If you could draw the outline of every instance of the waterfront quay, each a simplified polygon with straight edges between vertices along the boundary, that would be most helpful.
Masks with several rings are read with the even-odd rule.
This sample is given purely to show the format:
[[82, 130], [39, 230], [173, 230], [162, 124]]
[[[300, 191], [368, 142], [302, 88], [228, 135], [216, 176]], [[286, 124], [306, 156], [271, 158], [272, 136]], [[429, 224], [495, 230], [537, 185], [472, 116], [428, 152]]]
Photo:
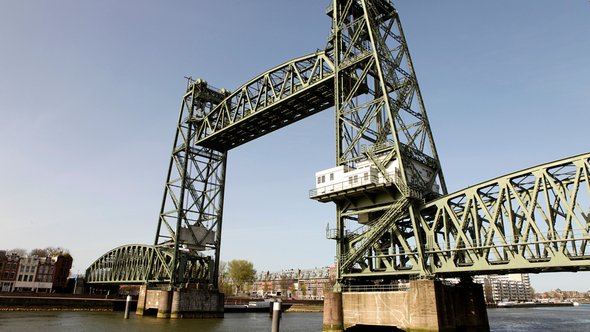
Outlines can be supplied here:
[[[0, 311], [53, 311], [57, 310], [70, 311], [117, 311], [125, 309], [126, 299], [102, 295], [85, 295], [63, 294], [5, 293], [0, 295]], [[130, 305], [132, 309], [136, 309], [137, 299], [131, 301]]]

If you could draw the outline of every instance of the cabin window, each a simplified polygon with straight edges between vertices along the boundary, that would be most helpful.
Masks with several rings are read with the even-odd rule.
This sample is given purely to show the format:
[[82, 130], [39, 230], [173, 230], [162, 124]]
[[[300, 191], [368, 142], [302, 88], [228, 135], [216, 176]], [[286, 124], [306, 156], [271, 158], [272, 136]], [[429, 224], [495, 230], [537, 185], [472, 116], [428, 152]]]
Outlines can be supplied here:
[[369, 181], [369, 175], [367, 171], [365, 174], [364, 172], [364, 181], [367, 182]]
[[354, 175], [354, 180], [353, 180], [355, 184], [358, 183], [358, 175]]
[[330, 173], [330, 181], [333, 181], [334, 179], [334, 173]]

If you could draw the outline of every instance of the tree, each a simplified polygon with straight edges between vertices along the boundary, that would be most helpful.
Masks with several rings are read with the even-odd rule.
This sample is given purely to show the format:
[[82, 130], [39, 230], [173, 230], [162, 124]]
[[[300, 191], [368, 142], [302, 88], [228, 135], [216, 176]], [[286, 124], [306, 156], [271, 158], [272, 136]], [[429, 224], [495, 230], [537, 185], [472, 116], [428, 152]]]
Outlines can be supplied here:
[[22, 248], [15, 248], [7, 251], [7, 255], [10, 255], [15, 254], [18, 256], [22, 257], [26, 256], [27, 252], [28, 251]]
[[48, 253], [48, 251], [46, 249], [36, 248], [32, 250], [31, 250], [29, 255], [32, 256], [45, 257], [49, 256]]
[[293, 279], [289, 276], [285, 274], [284, 273], [281, 277], [280, 281], [279, 281], [282, 293], [282, 296], [288, 297], [289, 295], [289, 290], [292, 288], [293, 284]]
[[223, 293], [227, 295], [233, 294], [233, 286], [230, 281], [227, 266], [227, 262], [221, 261], [220, 260], [219, 268], [218, 285], [218, 289]]
[[45, 248], [49, 256], [56, 256], [65, 255], [69, 255], [69, 250], [58, 246], [59, 247], [49, 247]]
[[299, 287], [301, 291], [303, 297], [305, 298], [307, 294], [307, 287], [303, 281], [299, 281], [300, 286]]
[[252, 284], [255, 280], [256, 271], [253, 267], [253, 265], [251, 262], [244, 260], [233, 260], [228, 263], [228, 275], [234, 283], [237, 288], [238, 294], [244, 287], [246, 285]]

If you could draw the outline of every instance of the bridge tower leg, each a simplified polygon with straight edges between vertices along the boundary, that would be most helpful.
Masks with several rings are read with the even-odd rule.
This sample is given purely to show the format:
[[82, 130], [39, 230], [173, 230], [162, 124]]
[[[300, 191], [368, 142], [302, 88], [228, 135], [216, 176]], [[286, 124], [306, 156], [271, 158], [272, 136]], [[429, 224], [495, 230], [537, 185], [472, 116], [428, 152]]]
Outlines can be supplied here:
[[[334, 0], [327, 13], [332, 19], [332, 32], [327, 49], [332, 50], [334, 59], [334, 100], [336, 120], [336, 166], [344, 170], [348, 186], [346, 190], [315, 195], [314, 199], [324, 202], [331, 201], [336, 204], [336, 229], [327, 232], [336, 242], [336, 290], [341, 290], [342, 294], [329, 296], [325, 310], [324, 327], [328, 324], [338, 325], [339, 299], [341, 299], [343, 329], [369, 331], [371, 326], [389, 326], [418, 331], [443, 331], [466, 327], [472, 322], [476, 331], [487, 330], [487, 316], [480, 314], [485, 307], [476, 286], [447, 286], [433, 279], [430, 260], [426, 252], [432, 240], [420, 224], [420, 206], [447, 193], [442, 169], [398, 13], [389, 0]], [[458, 294], [471, 296], [466, 300], [471, 304], [464, 305], [454, 300]], [[468, 310], [479, 313], [474, 317], [464, 314]], [[421, 280], [407, 281], [418, 276]], [[407, 289], [399, 288], [402, 283]]]
[[223, 317], [223, 294], [218, 291], [218, 278], [227, 152], [200, 146], [196, 143], [199, 125], [206, 113], [218, 105], [228, 95], [227, 91], [209, 87], [206, 81], [189, 79], [180, 112], [155, 239], [154, 247], [158, 249], [151, 257], [146, 284], [143, 288], [145, 301], [142, 310], [158, 309], [158, 317], [166, 318], [199, 317]]

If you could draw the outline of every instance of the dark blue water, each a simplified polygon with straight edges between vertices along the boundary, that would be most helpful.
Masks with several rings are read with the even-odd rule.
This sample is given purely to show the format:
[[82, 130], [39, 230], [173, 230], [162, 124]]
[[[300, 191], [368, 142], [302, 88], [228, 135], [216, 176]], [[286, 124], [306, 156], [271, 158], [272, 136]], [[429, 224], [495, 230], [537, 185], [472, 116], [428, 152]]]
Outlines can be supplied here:
[[[271, 331], [271, 320], [268, 314], [260, 313], [244, 313], [226, 314], [224, 319], [192, 320], [177, 320], [157, 319], [153, 317], [140, 317], [133, 315], [127, 320], [123, 320], [123, 312], [0, 312], [0, 331], [26, 332], [31, 331], [51, 332], [64, 331], [167, 331], [230, 332], [253, 331]], [[552, 308], [492, 309], [488, 310], [491, 331], [497, 332], [512, 331], [542, 332], [551, 331], [568, 332], [573, 331], [590, 331], [590, 306], [582, 305], [578, 307]], [[322, 313], [285, 313], [281, 322], [280, 332], [321, 331], [322, 323]]]
[[590, 305], [581, 305], [577, 307], [517, 308], [497, 309], [488, 309], [488, 316], [491, 331], [497, 332], [528, 331], [535, 331], [539, 332], [552, 331], [566, 332], [585, 331], [590, 331]]

